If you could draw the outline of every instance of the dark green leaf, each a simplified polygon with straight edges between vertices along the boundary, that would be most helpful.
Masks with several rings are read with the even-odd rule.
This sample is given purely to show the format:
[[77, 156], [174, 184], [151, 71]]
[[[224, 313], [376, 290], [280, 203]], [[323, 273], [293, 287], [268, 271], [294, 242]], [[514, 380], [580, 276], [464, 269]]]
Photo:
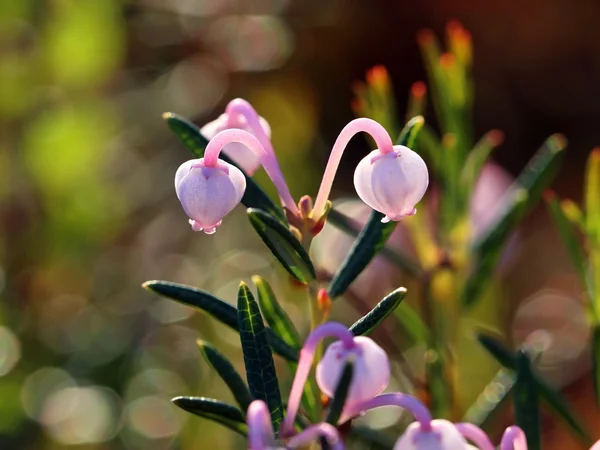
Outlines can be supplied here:
[[[422, 273], [419, 265], [408, 256], [400, 252], [393, 250], [388, 247], [383, 247], [380, 254], [389, 260], [389, 261], [403, 269], [408, 273], [414, 276], [418, 276]], [[327, 217], [327, 221], [342, 231], [354, 237], [358, 236], [359, 232], [353, 224], [353, 220], [344, 214], [334, 209], [331, 209]]]
[[263, 278], [259, 276], [253, 276], [252, 280], [257, 288], [258, 300], [262, 314], [269, 325], [287, 344], [294, 348], [300, 349], [302, 346], [302, 341], [292, 321], [279, 303], [269, 283]]
[[270, 250], [288, 272], [292, 276], [301, 283], [305, 284], [316, 277], [314, 268], [308, 254], [296, 237], [291, 233], [287, 227], [270, 214], [260, 209], [253, 208], [249, 208], [247, 212], [250, 222]]
[[[539, 395], [564, 422], [575, 432], [578, 437], [588, 445], [592, 442], [589, 432], [582, 427], [581, 422], [574, 414], [565, 400], [561, 393], [551, 386], [540, 377], [534, 374], [534, 381]], [[517, 366], [516, 356], [509, 348], [497, 339], [488, 334], [481, 332], [477, 332], [477, 339], [492, 356], [503, 366], [514, 371], [516, 370]]]
[[[202, 135], [199, 128], [194, 124], [179, 115], [172, 113], [165, 113], [163, 117], [171, 129], [196, 158], [202, 158], [208, 142]], [[241, 167], [221, 151], [219, 158], [239, 168], [246, 178], [246, 189], [241, 201], [241, 203], [247, 207], [254, 207], [262, 209], [274, 215], [280, 220], [287, 224], [285, 216], [282, 209], [274, 204], [268, 196]]]
[[586, 265], [586, 258], [582, 246], [579, 241], [573, 225], [566, 216], [554, 193], [548, 191], [544, 197], [551, 216], [557, 228], [562, 240], [570, 255], [573, 264], [579, 276], [583, 286], [587, 286]]
[[283, 418], [283, 408], [273, 359], [259, 307], [247, 285], [241, 282], [238, 294], [238, 320], [240, 332], [240, 339], [243, 352], [247, 379], [252, 397], [263, 401], [268, 405], [274, 429], [277, 430]]
[[176, 405], [184, 410], [200, 417], [208, 419], [221, 424], [245, 437], [247, 436], [247, 428], [244, 415], [241, 411], [233, 406], [217, 400], [201, 397], [174, 397], [171, 401]]
[[[329, 285], [328, 290], [329, 296], [334, 300], [345, 292], [350, 285], [356, 278], [367, 266], [377, 254], [383, 250], [387, 241], [397, 225], [397, 222], [392, 221], [385, 223], [381, 222], [385, 215], [373, 210], [366, 224], [360, 233], [351, 249]], [[398, 145], [413, 146], [418, 133], [423, 126], [424, 122], [422, 116], [417, 116], [409, 121], [403, 129], [396, 143]]]
[[231, 362], [214, 347], [206, 341], [198, 340], [197, 344], [201, 353], [208, 364], [216, 371], [226, 384], [232, 393], [236, 401], [239, 405], [242, 411], [246, 411], [253, 399], [244, 381], [235, 369]]
[[506, 403], [511, 392], [516, 379], [514, 371], [506, 368], [501, 368], [496, 374], [491, 381], [483, 390], [471, 407], [470, 406], [465, 415], [461, 421], [472, 423], [484, 429], [487, 428], [488, 424], [496, 417], [500, 410]]
[[549, 185], [557, 172], [566, 143], [565, 138], [560, 135], [553, 135], [548, 139], [516, 180], [503, 201], [504, 209], [498, 220], [483, 237], [474, 244], [472, 251], [474, 263], [471, 268], [471, 273], [466, 282], [461, 296], [464, 307], [468, 308], [475, 304], [480, 298], [491, 277], [499, 259], [505, 243], [511, 232], [527, 213], [539, 201], [541, 194]]
[[527, 438], [528, 449], [537, 450], [541, 450], [541, 426], [538, 399], [538, 392], [529, 357], [525, 350], [518, 350], [516, 357], [516, 370], [517, 374], [516, 381], [513, 388], [514, 400], [515, 424], [519, 426], [524, 432]]
[[[205, 291], [190, 286], [163, 281], [154, 280], [146, 282], [142, 285], [145, 289], [207, 313], [224, 324], [239, 332], [237, 316], [237, 311], [235, 307]], [[299, 354], [297, 349], [291, 347], [287, 344], [275, 333], [269, 327], [266, 332], [271, 346], [276, 353], [289, 361], [297, 362]]]
[[368, 313], [352, 325], [349, 329], [355, 335], [368, 335], [399, 306], [400, 302], [405, 298], [406, 292], [405, 288], [401, 287], [389, 294], [383, 299]]
[[350, 358], [346, 362], [337, 385], [324, 422], [337, 426], [339, 420], [342, 414], [350, 388], [354, 370], [354, 360]]

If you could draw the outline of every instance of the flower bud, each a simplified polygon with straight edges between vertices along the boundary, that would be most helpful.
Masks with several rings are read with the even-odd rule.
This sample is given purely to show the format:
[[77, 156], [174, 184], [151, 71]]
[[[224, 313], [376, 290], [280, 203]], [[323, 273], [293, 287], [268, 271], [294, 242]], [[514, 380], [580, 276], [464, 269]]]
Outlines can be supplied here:
[[[208, 140], [212, 139], [217, 133], [227, 129], [241, 129], [251, 133], [260, 140], [244, 116], [239, 113], [232, 112], [231, 114], [226, 113], [221, 115], [215, 120], [203, 126], [200, 130], [201, 134]], [[252, 175], [260, 166], [260, 159], [253, 151], [243, 144], [236, 142], [232, 142], [225, 145], [222, 151], [244, 170], [248, 175]], [[270, 138], [271, 130], [267, 121], [263, 118], [259, 116], [259, 123], [267, 138]]]
[[425, 430], [419, 422], [413, 422], [399, 439], [394, 446], [394, 450], [468, 450], [472, 449], [476, 450], [476, 448], [468, 444], [466, 440], [453, 423], [439, 419], [431, 421], [431, 430]]
[[207, 234], [213, 234], [221, 223], [223, 217], [227, 214], [240, 202], [245, 190], [246, 182], [243, 174], [237, 167], [220, 160], [215, 167], [206, 167], [203, 158], [189, 161], [180, 166], [176, 173], [175, 180], [175, 190], [184, 210], [190, 219], [189, 221], [194, 231], [203, 231]]
[[372, 208], [385, 215], [384, 222], [391, 221], [397, 221], [408, 215], [416, 214], [415, 205], [422, 199], [428, 186], [428, 171], [424, 161], [417, 153], [404, 146], [397, 145], [393, 147], [393, 151], [384, 153], [377, 149], [373, 151], [359, 162], [354, 175], [354, 184], [359, 197]]
[[328, 397], [333, 397], [338, 383], [348, 358], [354, 358], [353, 375], [348, 395], [348, 404], [353, 404], [370, 400], [386, 388], [390, 378], [390, 365], [387, 355], [384, 350], [368, 337], [360, 336], [353, 338], [354, 344], [350, 349], [340, 340], [330, 344], [316, 369], [316, 379], [319, 387]]

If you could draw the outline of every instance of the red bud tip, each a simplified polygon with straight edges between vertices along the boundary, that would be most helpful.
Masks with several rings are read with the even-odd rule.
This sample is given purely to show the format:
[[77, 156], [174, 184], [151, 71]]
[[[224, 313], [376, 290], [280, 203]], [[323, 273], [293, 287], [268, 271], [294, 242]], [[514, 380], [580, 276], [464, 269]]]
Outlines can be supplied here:
[[331, 300], [326, 290], [327, 289], [322, 288], [318, 291], [317, 298], [319, 308], [324, 315], [328, 314], [331, 308], [331, 304], [332, 304]]
[[377, 65], [372, 68], [367, 72], [366, 76], [367, 82], [371, 85], [385, 85], [389, 84], [389, 74], [386, 68], [382, 65]]
[[413, 83], [411, 87], [411, 95], [414, 97], [420, 98], [425, 96], [427, 92], [427, 85], [422, 81], [418, 81], [414, 83]]
[[450, 69], [455, 63], [455, 59], [453, 54], [449, 53], [443, 53], [440, 57], [440, 65], [445, 69]]
[[600, 147], [596, 147], [592, 149], [590, 157], [596, 159], [600, 159]]
[[543, 197], [546, 202], [549, 202], [555, 199], [556, 197], [555, 193], [551, 190], [545, 190], [543, 193]]
[[432, 30], [428, 29], [421, 29], [417, 34], [417, 40], [418, 44], [423, 45], [428, 45], [432, 43], [435, 39], [435, 36]]
[[487, 135], [489, 141], [492, 146], [496, 147], [500, 145], [504, 142], [505, 135], [504, 134], [501, 130], [497, 130], [496, 129], [489, 131]]

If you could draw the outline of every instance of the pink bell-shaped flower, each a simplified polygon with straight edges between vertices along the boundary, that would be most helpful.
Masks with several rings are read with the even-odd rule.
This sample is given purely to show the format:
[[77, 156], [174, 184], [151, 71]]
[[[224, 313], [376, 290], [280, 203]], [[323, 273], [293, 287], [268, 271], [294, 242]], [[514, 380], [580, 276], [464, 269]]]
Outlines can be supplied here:
[[394, 450], [468, 450], [477, 448], [468, 444], [466, 440], [454, 424], [445, 420], [438, 419], [431, 421], [431, 427], [428, 431], [424, 429], [419, 422], [413, 422], [399, 439], [394, 446]]
[[212, 167], [206, 165], [203, 157], [195, 160], [188, 161], [180, 166], [176, 173], [175, 180], [175, 187], [177, 196], [190, 220], [189, 221], [194, 231], [203, 231], [207, 234], [213, 234], [221, 223], [222, 219], [240, 202], [245, 190], [246, 184], [245, 177], [239, 169], [232, 165], [220, 160]]
[[[227, 112], [221, 115], [215, 120], [204, 125], [200, 130], [201, 134], [208, 140], [212, 139], [216, 134], [224, 130], [231, 129], [241, 129], [252, 134], [265, 146], [263, 139], [270, 139], [271, 133], [271, 129], [267, 121], [262, 117], [256, 115], [256, 120], [262, 130], [262, 134], [256, 133], [247, 117], [243, 113], [229, 107]], [[227, 144], [223, 147], [222, 151], [236, 163], [249, 175], [254, 174], [261, 164], [259, 156], [245, 145], [237, 142], [232, 142]]]
[[421, 200], [425, 193], [429, 183], [427, 166], [421, 157], [415, 152], [404, 146], [393, 146], [393, 152], [384, 152], [377, 149], [373, 151], [359, 162], [354, 175], [354, 184], [359, 197], [372, 208], [385, 215], [384, 222], [391, 221], [397, 221], [408, 215], [412, 215], [416, 213], [415, 205]]
[[353, 358], [353, 377], [347, 397], [353, 402], [361, 402], [369, 400], [384, 390], [389, 385], [390, 369], [388, 357], [384, 350], [371, 339], [363, 336], [353, 338], [353, 348], [347, 348], [342, 341], [337, 341], [329, 345], [323, 357], [316, 368], [316, 380], [319, 387], [327, 396], [333, 397], [346, 362], [349, 358]]

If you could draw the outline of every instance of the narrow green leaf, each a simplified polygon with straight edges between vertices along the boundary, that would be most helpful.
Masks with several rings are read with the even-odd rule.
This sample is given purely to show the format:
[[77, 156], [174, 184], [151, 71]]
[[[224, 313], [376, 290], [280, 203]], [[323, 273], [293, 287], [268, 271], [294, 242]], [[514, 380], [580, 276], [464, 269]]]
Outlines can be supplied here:
[[586, 227], [589, 233], [594, 236], [596, 242], [600, 241], [600, 148], [596, 148], [591, 152], [586, 166], [585, 189], [585, 203]]
[[593, 328], [592, 333], [592, 372], [595, 391], [596, 397], [596, 403], [598, 408], [600, 408], [600, 325], [596, 324]]
[[242, 411], [246, 411], [253, 399], [243, 379], [235, 369], [231, 362], [213, 346], [206, 341], [198, 340], [197, 344], [202, 355], [208, 364], [214, 369], [227, 385]]
[[[416, 277], [418, 277], [422, 272], [418, 264], [409, 257], [398, 251], [390, 249], [389, 247], [384, 246], [381, 250], [381, 255], [397, 266], [403, 269], [408, 273]], [[328, 214], [327, 221], [342, 231], [354, 237], [359, 236], [359, 231], [353, 226], [352, 219], [340, 212], [334, 209], [331, 209]]]
[[427, 326], [422, 320], [419, 314], [406, 302], [401, 302], [394, 312], [395, 317], [401, 325], [403, 330], [407, 333], [407, 337], [415, 344], [429, 342], [430, 338], [430, 331]]
[[289, 229], [274, 217], [261, 209], [249, 208], [247, 212], [250, 222], [267, 246], [282, 265], [295, 279], [304, 284], [316, 278], [315, 271], [309, 256], [303, 246], [289, 230]]
[[242, 282], [238, 292], [238, 320], [240, 332], [240, 339], [243, 352], [247, 380], [252, 397], [263, 401], [268, 405], [274, 429], [277, 430], [283, 418], [283, 407], [280, 394], [277, 376], [271, 351], [259, 307], [247, 285]]
[[325, 421], [326, 422], [332, 425], [337, 426], [339, 420], [342, 414], [350, 388], [354, 370], [354, 360], [350, 357], [346, 362], [335, 390], [333, 398], [328, 409]]
[[516, 359], [516, 370], [517, 374], [516, 381], [513, 388], [514, 396], [514, 402], [515, 424], [519, 426], [524, 432], [527, 439], [528, 449], [537, 450], [541, 450], [541, 427], [540, 414], [538, 400], [538, 392], [529, 357], [526, 351], [521, 349], [517, 352]]
[[300, 349], [302, 346], [302, 340], [292, 321], [285, 311], [279, 303], [269, 283], [262, 277], [255, 275], [252, 280], [257, 288], [258, 298], [260, 309], [266, 321], [273, 330], [289, 345], [294, 348]]
[[382, 299], [372, 310], [353, 324], [349, 329], [355, 336], [362, 335], [367, 336], [381, 324], [400, 304], [405, 297], [407, 292], [405, 288], [402, 287], [395, 290]]
[[514, 385], [516, 377], [513, 371], [502, 367], [495, 375], [491, 381], [483, 390], [471, 407], [467, 411], [461, 422], [467, 422], [472, 423], [484, 429], [487, 428], [488, 424], [494, 419], [502, 408], [506, 403]]
[[504, 210], [497, 221], [484, 236], [475, 243], [472, 250], [473, 262], [470, 275], [465, 283], [461, 297], [464, 308], [472, 307], [481, 297], [495, 269], [505, 243], [511, 232], [539, 200], [543, 191], [548, 187], [558, 170], [563, 151], [566, 146], [566, 139], [560, 135], [553, 135], [548, 139], [516, 180], [504, 201]]
[[[367, 266], [377, 254], [383, 250], [388, 239], [397, 225], [397, 222], [392, 221], [385, 223], [380, 222], [385, 216], [377, 211], [373, 211], [349, 252], [346, 258], [329, 284], [328, 291], [329, 296], [334, 300], [345, 292], [350, 285], [356, 278]], [[409, 121], [405, 126], [396, 142], [397, 145], [413, 146], [418, 135], [424, 124], [424, 120], [422, 116], [417, 116]]]
[[465, 163], [461, 171], [461, 177], [460, 181], [463, 187], [472, 191], [484, 165], [492, 151], [501, 144], [503, 137], [502, 133], [498, 130], [492, 130], [487, 133], [476, 143], [474, 147], [468, 155]]
[[[533, 374], [534, 382], [539, 395], [550, 407], [575, 433], [586, 445], [590, 445], [592, 441], [590, 434], [587, 430], [583, 428], [581, 420], [576, 417], [560, 392], [550, 385], [536, 374]], [[494, 337], [482, 332], [477, 332], [476, 335], [478, 340], [489, 353], [503, 366], [514, 371], [517, 369], [517, 359], [514, 353], [500, 341]]]
[[566, 216], [554, 193], [549, 191], [544, 196], [548, 209], [561, 238], [569, 253], [573, 264], [579, 276], [583, 286], [587, 286], [586, 265], [586, 258], [581, 244], [580, 243], [575, 230], [572, 224]]
[[[200, 132], [199, 127], [179, 115], [172, 113], [166, 113], [162, 115], [168, 125], [186, 147], [197, 158], [202, 158], [208, 142]], [[221, 151], [219, 158], [239, 168], [246, 178], [246, 189], [241, 201], [241, 203], [247, 207], [254, 207], [262, 209], [277, 217], [280, 220], [287, 224], [286, 218], [282, 209], [276, 205], [268, 196], [240, 166]]]
[[[161, 296], [165, 297], [207, 313], [214, 318], [236, 331], [239, 331], [237, 315], [237, 311], [235, 307], [205, 291], [186, 285], [163, 281], [154, 280], [143, 283], [142, 287]], [[266, 332], [270, 344], [274, 351], [288, 361], [297, 362], [299, 354], [298, 350], [289, 346], [272, 330], [269, 327]]]
[[197, 416], [208, 419], [221, 424], [245, 437], [247, 436], [247, 428], [244, 414], [240, 410], [229, 404], [213, 399], [201, 397], [182, 397], [174, 397], [171, 401], [176, 405], [182, 409]]

